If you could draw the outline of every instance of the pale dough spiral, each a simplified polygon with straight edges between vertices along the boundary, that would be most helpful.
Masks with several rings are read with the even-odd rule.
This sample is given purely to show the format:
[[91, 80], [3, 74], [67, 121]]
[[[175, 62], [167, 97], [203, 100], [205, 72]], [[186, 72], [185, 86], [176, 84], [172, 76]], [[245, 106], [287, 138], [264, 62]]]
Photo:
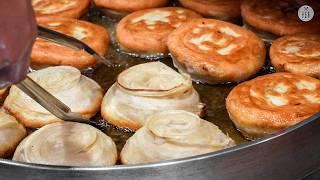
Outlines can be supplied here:
[[13, 160], [40, 164], [55, 165], [78, 166], [102, 166], [115, 165], [117, 158], [117, 152], [115, 144], [112, 139], [99, 130], [89, 125], [72, 122], [59, 122], [44, 126], [30, 135], [20, 143], [14, 154]]
[[[96, 82], [82, 75], [78, 69], [68, 66], [59, 66], [55, 67], [51, 67], [30, 73], [29, 76], [41, 86], [69, 107], [71, 108], [72, 112], [76, 112], [82, 114], [84, 117], [89, 118], [93, 116], [99, 109], [103, 94], [102, 89]], [[58, 121], [62, 121], [54, 116], [15, 86], [12, 86], [10, 90], [9, 95], [5, 101], [4, 106], [8, 110], [23, 124], [27, 127], [36, 128], [42, 127], [43, 125]]]
[[102, 115], [108, 122], [117, 126], [124, 127], [134, 130], [138, 129], [145, 124], [149, 116], [157, 112], [165, 110], [185, 110], [200, 115], [204, 105], [200, 102], [199, 95], [192, 86], [190, 76], [178, 73], [161, 62], [152, 62], [138, 65], [130, 68], [119, 75], [117, 81], [107, 92], [103, 100], [101, 109]]
[[203, 154], [216, 151], [233, 146], [235, 145], [234, 141], [223, 133], [218, 127], [211, 123], [200, 118], [192, 113], [180, 110], [173, 110], [169, 111], [164, 111], [151, 116], [146, 126], [145, 126], [140, 129], [128, 140], [121, 153], [121, 161], [125, 164], [133, 164], [146, 163], [192, 156]]

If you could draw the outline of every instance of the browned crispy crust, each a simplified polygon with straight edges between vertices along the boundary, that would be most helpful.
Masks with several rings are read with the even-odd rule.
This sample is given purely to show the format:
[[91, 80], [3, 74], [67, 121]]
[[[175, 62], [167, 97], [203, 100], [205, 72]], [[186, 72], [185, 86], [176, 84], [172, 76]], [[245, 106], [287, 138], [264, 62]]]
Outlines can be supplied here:
[[80, 18], [87, 10], [89, 6], [90, 2], [90, 0], [71, 0], [75, 2], [76, 2], [73, 6], [62, 11], [50, 13], [44, 13], [41, 11], [36, 9], [39, 7], [46, 6], [50, 6], [54, 5], [59, 6], [64, 6], [64, 1], [50, 0], [41, 0], [37, 3], [34, 3], [37, 1], [33, 0], [33, 5], [35, 12], [36, 16], [38, 20], [43, 19], [55, 19], [56, 17], [75, 18]]
[[[128, 129], [135, 132], [136, 131], [142, 127], [144, 126], [139, 123], [134, 121], [130, 121], [116, 118], [114, 118], [102, 107], [101, 108], [101, 114], [104, 120], [105, 120], [109, 123], [117, 127]], [[204, 109], [198, 114], [196, 114], [200, 117], [203, 117], [205, 115], [205, 111]]]
[[[70, 49], [42, 39], [38, 38], [34, 44], [31, 56], [31, 64], [36, 67], [40, 66], [61, 65], [68, 65], [76, 67], [80, 69], [86, 68], [92, 66], [96, 61], [94, 57], [83, 51]], [[56, 18], [49, 20], [43, 20], [39, 21], [40, 25], [75, 37], [72, 33], [73, 29], [77, 27], [85, 28], [87, 32], [87, 37], [80, 39], [84, 42], [99, 53], [99, 54], [104, 55], [107, 53], [109, 45], [109, 37], [108, 32], [104, 28], [94, 24], [87, 22], [79, 20], [66, 18]], [[50, 24], [54, 25], [57, 23], [62, 23], [58, 26], [51, 26]]]
[[[264, 63], [266, 51], [263, 42], [253, 33], [236, 25], [218, 20], [208, 19], [196, 19], [182, 25], [182, 26], [171, 33], [168, 39], [168, 46], [171, 54], [175, 61], [176, 66], [182, 71], [192, 74], [193, 79], [212, 84], [231, 82], [239, 82], [249, 78], [261, 69]], [[197, 45], [191, 42], [195, 40], [195, 39], [200, 40], [202, 37], [211, 35], [211, 41], [206, 40]], [[236, 33], [235, 37], [221, 31], [221, 28], [226, 28], [231, 30]], [[231, 50], [229, 54], [217, 53], [230, 46], [236, 46]]]
[[[274, 41], [270, 49], [270, 54], [271, 62], [277, 71], [282, 71], [295, 73], [308, 75], [313, 77], [320, 78], [320, 34], [296, 34], [294, 35], [290, 35], [282, 37]], [[286, 51], [288, 50], [290, 51], [291, 48], [291, 52]], [[310, 57], [306, 57], [307, 54]]]
[[[109, 123], [117, 127], [129, 129], [135, 132], [136, 131], [142, 127], [144, 126], [139, 123], [134, 121], [130, 121], [116, 118], [113, 118], [102, 106], [101, 109], [101, 114], [104, 120], [105, 120]], [[196, 114], [200, 117], [204, 117], [205, 115], [205, 109], [204, 109], [198, 114]]]
[[[4, 107], [4, 109], [8, 111], [11, 114], [22, 124], [26, 127], [31, 128], [39, 128], [48, 124], [54, 123], [56, 122], [60, 122], [64, 121], [56, 117], [49, 118], [44, 121], [36, 118], [29, 118], [31, 117], [26, 118], [25, 115], [22, 114], [18, 111], [16, 111], [8, 107]], [[88, 110], [81, 112], [77, 112], [83, 116], [81, 117], [88, 119], [95, 115], [97, 111], [99, 108], [101, 100], [99, 101], [98, 101]]]
[[8, 94], [8, 88], [3, 88], [5, 89], [0, 89], [0, 106], [1, 104], [4, 100]]
[[[304, 22], [299, 19], [298, 15], [298, 11], [299, 7], [305, 4], [300, 1], [296, 0], [245, 0], [241, 6], [241, 11], [243, 19], [245, 22], [257, 29], [277, 35], [286, 35], [298, 33], [320, 33], [320, 14], [316, 13], [313, 19], [308, 22]], [[314, 12], [320, 12], [320, 3], [314, 0], [308, 1], [308, 5], [313, 6]]]
[[[247, 137], [261, 137], [268, 134], [272, 134], [284, 129], [306, 119], [307, 118], [320, 111], [320, 81], [314, 78], [308, 76], [289, 73], [276, 73], [272, 74], [261, 76], [249, 81], [247, 81], [238, 85], [231, 91], [226, 100], [226, 107], [230, 117], [238, 129]], [[275, 96], [287, 99], [287, 103], [280, 106], [272, 104], [267, 98], [266, 93]], [[310, 82], [316, 85], [314, 90], [302, 89], [298, 89], [296, 83], [302, 80]], [[273, 88], [279, 84], [282, 84], [289, 87], [286, 92], [276, 91]], [[317, 103], [312, 103], [303, 96], [309, 94], [315, 94], [314, 100], [317, 100]]]
[[96, 6], [109, 9], [124, 12], [132, 12], [145, 9], [152, 8], [161, 7], [165, 6], [168, 2], [168, 0], [94, 0], [94, 2]]
[[179, 0], [182, 6], [193, 10], [201, 14], [205, 17], [212, 17], [220, 19], [222, 19], [237, 18], [241, 16], [240, 10], [241, 0], [220, 0], [216, 1], [204, 0]]
[[105, 110], [104, 110], [102, 106], [101, 113], [101, 114], [104, 120], [105, 120], [109, 123], [117, 127], [131, 129], [129, 130], [136, 131], [142, 127], [143, 125], [140, 124], [140, 123], [133, 121], [124, 120], [116, 118], [113, 118], [111, 114], [110, 116], [109, 113]]
[[[119, 43], [121, 47], [129, 51], [144, 53], [168, 53], [168, 49], [166, 44], [168, 36], [172, 31], [182, 23], [187, 21], [193, 18], [197, 18], [202, 17], [194, 12], [183, 8], [173, 7], [168, 7], [166, 8], [157, 8], [144, 10], [135, 12], [127, 16], [120, 21], [116, 29], [116, 36]], [[153, 29], [149, 29], [150, 25], [149, 27], [143, 20], [136, 23], [132, 23], [133, 20], [146, 14], [154, 11], [163, 11], [172, 13], [168, 18], [169, 19], [169, 23], [158, 22], [154, 25], [152, 25]], [[184, 12], [180, 14], [176, 12], [179, 10]], [[183, 18], [179, 18], [179, 16], [183, 16]]]

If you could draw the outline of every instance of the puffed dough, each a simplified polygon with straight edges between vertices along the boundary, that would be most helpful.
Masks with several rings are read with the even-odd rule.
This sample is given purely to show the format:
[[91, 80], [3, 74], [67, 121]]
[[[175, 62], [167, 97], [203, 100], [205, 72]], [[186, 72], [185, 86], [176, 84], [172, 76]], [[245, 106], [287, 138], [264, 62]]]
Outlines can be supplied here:
[[133, 136], [129, 138], [121, 152], [121, 161], [125, 164], [135, 164], [146, 163], [181, 158], [203, 154], [216, 151], [230, 147], [235, 145], [234, 141], [223, 133], [217, 126], [207, 121], [201, 119], [197, 116], [189, 112], [178, 110], [174, 111], [165, 111], [152, 115], [145, 126], [138, 130]]
[[37, 19], [53, 19], [57, 17], [76, 18], [80, 18], [87, 10], [89, 6], [90, 0], [32, 0], [32, 5], [36, 15]]
[[303, 75], [288, 73], [273, 73], [275, 74], [264, 75], [238, 85], [231, 91], [226, 100], [226, 107], [231, 119], [239, 130], [249, 139], [255, 139], [269, 134], [273, 134], [300, 122], [320, 111], [320, 81], [317, 79]]
[[[82, 114], [83, 117], [88, 118], [94, 116], [99, 109], [103, 95], [102, 88], [94, 81], [82, 75], [78, 69], [68, 66], [57, 66], [55, 67], [51, 67], [30, 73], [29, 76], [41, 86], [48, 91], [54, 96], [68, 106], [72, 112], [76, 112]], [[10, 90], [9, 94], [4, 103], [4, 107], [14, 115], [24, 126], [32, 128], [38, 128], [50, 123], [56, 122], [61, 120], [53, 115], [15, 86], [12, 86]]]
[[210, 19], [201, 19], [197, 18], [182, 25], [170, 34], [168, 40], [168, 47], [175, 64], [179, 71], [191, 74], [193, 80], [212, 84], [234, 82], [239, 82], [247, 79], [254, 75], [263, 67], [266, 53], [264, 43], [252, 32], [233, 24], [218, 20]]
[[270, 51], [270, 56], [272, 65], [276, 68], [277, 71], [282, 71], [295, 73], [308, 75], [320, 79], [320, 34], [296, 34], [294, 35], [290, 35], [282, 37], [273, 42]]
[[57, 123], [49, 124], [37, 130], [21, 142], [14, 153], [13, 160], [39, 164], [73, 166], [104, 166], [115, 165], [117, 158], [117, 153], [116, 146], [112, 139], [99, 130], [89, 125], [80, 123], [70, 122], [59, 122]]
[[185, 74], [180, 74], [164, 64], [160, 62], [152, 62], [134, 66], [126, 70], [119, 75], [116, 82], [107, 92], [103, 100], [101, 107], [101, 113], [104, 119], [110, 123], [117, 126], [131, 129], [132, 130], [136, 130], [143, 126], [146, 123], [149, 116], [157, 112], [165, 110], [185, 110], [200, 115], [202, 114], [204, 105], [200, 102], [199, 95], [192, 86], [191, 77]]
[[14, 117], [8, 114], [2, 109], [0, 109], [0, 145], [1, 143], [0, 150], [0, 158], [4, 158], [8, 157], [12, 154], [19, 143], [26, 135], [27, 134], [25, 128], [20, 124], [18, 122]]

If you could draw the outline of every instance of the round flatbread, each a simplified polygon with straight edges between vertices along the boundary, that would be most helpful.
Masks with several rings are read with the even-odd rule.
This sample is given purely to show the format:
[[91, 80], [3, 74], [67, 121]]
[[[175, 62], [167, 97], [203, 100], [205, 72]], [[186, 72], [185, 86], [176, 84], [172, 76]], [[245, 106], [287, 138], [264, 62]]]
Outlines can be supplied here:
[[308, 75], [313, 77], [320, 78], [320, 34], [296, 34], [294, 35], [290, 35], [282, 37], [274, 41], [270, 49], [270, 56], [272, 65], [276, 68], [277, 71], [282, 71], [295, 73]]
[[37, 19], [53, 19], [57, 17], [74, 18], [79, 18], [85, 13], [89, 6], [90, 0], [32, 0], [32, 5], [36, 15]]
[[320, 81], [314, 78], [308, 76], [289, 73], [275, 73], [273, 74], [265, 75], [240, 84], [233, 89], [228, 96], [226, 102], [226, 106], [231, 119], [239, 130], [247, 137], [251, 139], [264, 136], [268, 134], [272, 134], [289, 127], [306, 119], [316, 113], [320, 111]]
[[[49, 66], [68, 65], [82, 69], [92, 66], [96, 63], [96, 59], [93, 56], [82, 50], [78, 50], [72, 49], [68, 47], [62, 46], [56, 43], [50, 42], [46, 40], [38, 38], [35, 43], [32, 50], [31, 59], [31, 63], [35, 68], [39, 68]], [[59, 32], [73, 37], [85, 43], [93, 49], [102, 56], [107, 54], [109, 46], [109, 36], [107, 30], [100, 26], [84, 21], [74, 19], [64, 18], [54, 18], [56, 19], [44, 20], [39, 21], [39, 25], [40, 25]]]
[[247, 79], [252, 76], [260, 70], [264, 64], [266, 51], [263, 42], [252, 32], [233, 24], [217, 20], [209, 19], [196, 19], [184, 24], [173, 32], [168, 39], [168, 46], [172, 57], [173, 57], [175, 65], [181, 72], [185, 72], [191, 74], [192, 78], [197, 81], [214, 84], [218, 83], [235, 82], [239, 82]]
[[168, 7], [166, 8], [161, 8], [149, 9], [135, 12], [127, 16], [121, 20], [117, 26], [116, 32], [116, 36], [119, 43], [121, 47], [126, 51], [140, 53], [147, 53], [151, 54], [160, 53], [168, 53], [167, 42], [168, 35], [175, 29], [185, 22], [189, 21], [190, 19], [202, 17], [194, 12], [183, 8], [173, 7]]

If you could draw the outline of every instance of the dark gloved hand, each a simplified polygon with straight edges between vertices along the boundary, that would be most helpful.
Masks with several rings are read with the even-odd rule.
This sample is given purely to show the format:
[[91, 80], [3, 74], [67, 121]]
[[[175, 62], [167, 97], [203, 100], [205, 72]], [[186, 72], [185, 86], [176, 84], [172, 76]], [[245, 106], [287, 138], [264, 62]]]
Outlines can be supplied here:
[[31, 0], [1, 0], [0, 3], [0, 89], [11, 84], [17, 83], [25, 78], [29, 65], [29, 60], [32, 46], [35, 40], [36, 36], [36, 23], [31, 3]]

